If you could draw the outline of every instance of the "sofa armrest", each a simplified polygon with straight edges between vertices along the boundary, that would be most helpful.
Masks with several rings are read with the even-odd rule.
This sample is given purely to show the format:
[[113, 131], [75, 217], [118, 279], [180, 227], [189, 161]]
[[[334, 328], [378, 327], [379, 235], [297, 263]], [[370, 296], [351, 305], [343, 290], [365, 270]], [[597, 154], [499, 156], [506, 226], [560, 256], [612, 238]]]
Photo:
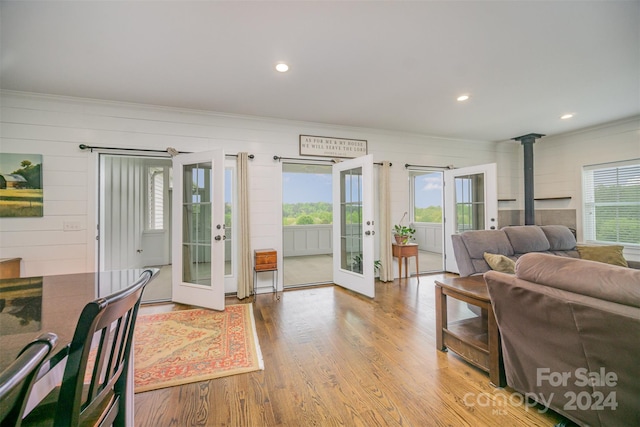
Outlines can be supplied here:
[[630, 268], [636, 269], [640, 269], [640, 261], [633, 261], [627, 260], [627, 263]]
[[451, 235], [452, 241], [452, 246], [454, 250], [454, 254], [459, 273], [461, 277], [470, 276], [476, 272], [465, 244], [464, 243], [461, 236], [457, 234]]

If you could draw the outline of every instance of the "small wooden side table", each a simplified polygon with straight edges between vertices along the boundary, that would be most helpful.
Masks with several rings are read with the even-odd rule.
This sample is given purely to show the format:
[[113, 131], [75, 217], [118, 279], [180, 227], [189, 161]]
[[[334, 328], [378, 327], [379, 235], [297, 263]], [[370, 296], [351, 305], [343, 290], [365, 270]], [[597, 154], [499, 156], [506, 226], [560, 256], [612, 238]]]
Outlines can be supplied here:
[[[436, 347], [443, 351], [450, 349], [467, 361], [488, 373], [491, 384], [497, 387], [502, 387], [506, 385], [506, 380], [502, 356], [500, 336], [491, 303], [486, 284], [482, 275], [448, 278], [435, 281], [436, 327]], [[455, 322], [448, 322], [447, 315], [447, 296], [481, 308], [483, 315]]]
[[262, 272], [271, 271], [272, 273], [273, 292], [275, 292], [278, 300], [281, 299], [277, 293], [278, 274], [277, 259], [277, 250], [269, 248], [271, 249], [258, 249], [254, 250], [254, 302], [257, 295], [257, 273]]
[[409, 277], [408, 264], [408, 257], [415, 257], [416, 265], [416, 276], [419, 284], [419, 273], [418, 252], [419, 246], [415, 243], [409, 243], [400, 245], [392, 242], [392, 256], [398, 258], [399, 272], [399, 278], [402, 279], [402, 261], [404, 258], [406, 274], [407, 279]]

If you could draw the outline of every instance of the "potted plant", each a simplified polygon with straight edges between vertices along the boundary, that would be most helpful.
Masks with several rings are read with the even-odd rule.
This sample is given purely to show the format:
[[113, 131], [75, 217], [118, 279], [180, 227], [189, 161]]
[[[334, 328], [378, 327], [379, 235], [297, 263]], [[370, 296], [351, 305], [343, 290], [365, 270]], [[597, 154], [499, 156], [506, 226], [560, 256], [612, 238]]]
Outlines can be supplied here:
[[401, 225], [402, 224], [394, 225], [394, 236], [397, 244], [406, 244], [412, 239], [414, 234], [415, 234], [416, 230], [410, 227]]
[[399, 223], [394, 226], [393, 230], [395, 239], [397, 244], [402, 245], [406, 244], [412, 239], [414, 234], [415, 234], [416, 230], [408, 226], [404, 226], [402, 223], [408, 212], [405, 212], [401, 219]]

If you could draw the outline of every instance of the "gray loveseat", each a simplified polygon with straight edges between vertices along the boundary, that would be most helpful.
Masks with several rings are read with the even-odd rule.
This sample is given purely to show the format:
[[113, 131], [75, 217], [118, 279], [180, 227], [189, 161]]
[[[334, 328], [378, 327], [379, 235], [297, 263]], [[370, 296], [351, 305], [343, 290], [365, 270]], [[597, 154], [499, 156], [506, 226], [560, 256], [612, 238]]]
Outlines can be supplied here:
[[611, 265], [605, 263], [539, 253], [528, 253], [516, 261], [515, 275], [491, 271], [484, 274], [501, 337], [507, 384], [515, 390], [564, 415], [583, 426], [640, 426], [640, 365], [638, 359], [640, 352], [640, 270]]
[[[504, 255], [511, 259], [516, 260], [523, 255], [531, 252], [544, 253], [574, 258], [581, 258], [576, 248], [576, 238], [568, 227], [559, 225], [548, 225], [544, 226], [528, 225], [526, 226], [510, 226], [497, 230], [486, 230], [468, 231], [452, 236], [452, 243], [460, 276], [464, 277], [476, 274], [481, 274], [491, 270], [484, 258], [484, 253]], [[629, 267], [640, 269], [640, 262], [628, 261]]]

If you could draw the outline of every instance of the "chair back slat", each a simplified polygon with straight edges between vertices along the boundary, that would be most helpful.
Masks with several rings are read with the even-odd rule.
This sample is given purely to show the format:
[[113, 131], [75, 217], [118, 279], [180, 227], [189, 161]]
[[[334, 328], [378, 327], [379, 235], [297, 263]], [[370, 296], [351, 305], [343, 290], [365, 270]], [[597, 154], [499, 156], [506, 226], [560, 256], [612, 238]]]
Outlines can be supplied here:
[[85, 425], [91, 420], [92, 424], [98, 420], [97, 425], [123, 425], [126, 418], [126, 386], [135, 322], [143, 290], [152, 276], [152, 271], [148, 270], [143, 272], [139, 279], [126, 289], [105, 298], [100, 298], [87, 304], [80, 317], [70, 347], [57, 405], [54, 425], [58, 427]]

